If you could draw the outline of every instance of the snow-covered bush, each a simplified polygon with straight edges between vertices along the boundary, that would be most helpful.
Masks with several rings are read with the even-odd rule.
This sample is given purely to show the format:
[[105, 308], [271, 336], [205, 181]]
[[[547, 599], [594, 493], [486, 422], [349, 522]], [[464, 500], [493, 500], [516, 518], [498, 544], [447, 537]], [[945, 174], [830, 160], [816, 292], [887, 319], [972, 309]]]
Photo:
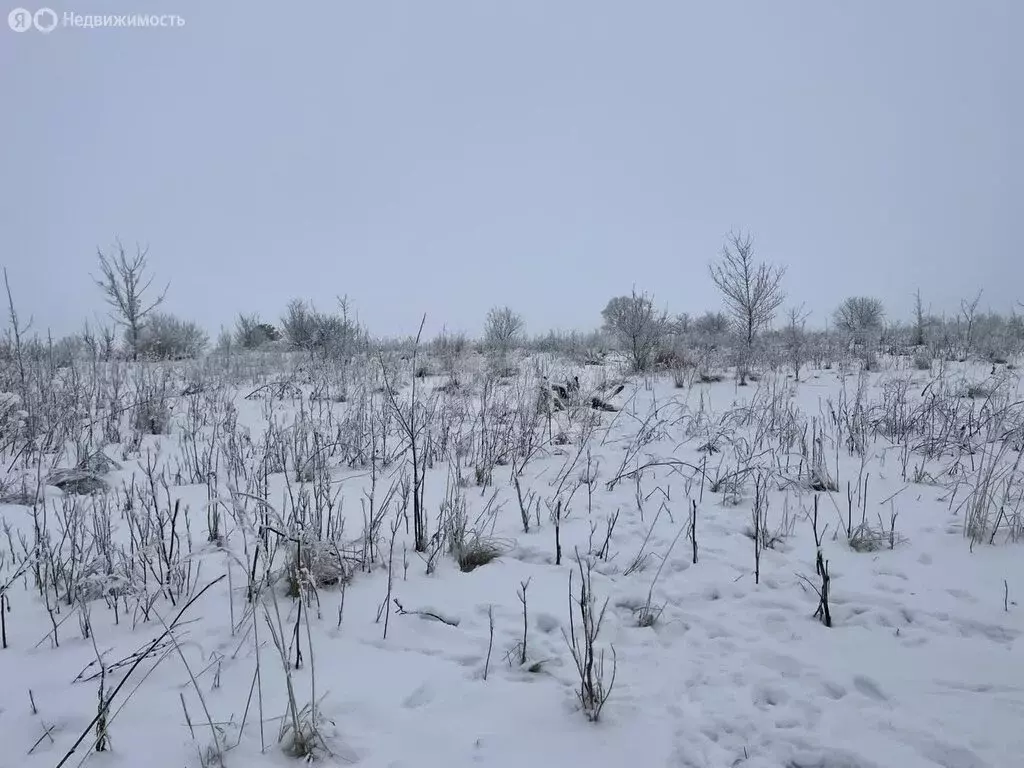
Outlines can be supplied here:
[[151, 360], [174, 360], [200, 357], [208, 343], [208, 336], [204, 330], [195, 323], [181, 319], [168, 313], [153, 313], [139, 332], [137, 348], [140, 357]]

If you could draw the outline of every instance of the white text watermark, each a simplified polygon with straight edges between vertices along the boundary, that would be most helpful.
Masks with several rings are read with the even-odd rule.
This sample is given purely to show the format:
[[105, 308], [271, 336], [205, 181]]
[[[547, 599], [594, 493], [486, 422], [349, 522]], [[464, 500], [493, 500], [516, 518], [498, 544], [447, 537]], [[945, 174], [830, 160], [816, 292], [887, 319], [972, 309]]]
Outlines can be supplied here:
[[77, 14], [71, 11], [65, 11], [60, 15], [52, 9], [44, 7], [34, 11], [23, 8], [15, 8], [8, 13], [8, 25], [14, 32], [26, 32], [34, 30], [44, 34], [49, 34], [59, 27], [77, 29], [112, 28], [149, 28], [153, 27], [172, 28], [185, 26], [185, 19], [177, 14]]

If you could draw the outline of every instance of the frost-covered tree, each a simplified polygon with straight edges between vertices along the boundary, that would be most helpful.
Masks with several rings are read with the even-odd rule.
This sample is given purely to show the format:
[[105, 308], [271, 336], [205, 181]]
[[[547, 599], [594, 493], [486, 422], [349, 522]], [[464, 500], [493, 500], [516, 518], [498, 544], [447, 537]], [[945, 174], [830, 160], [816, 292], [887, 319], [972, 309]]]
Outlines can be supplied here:
[[923, 304], [920, 290], [918, 289], [914, 295], [914, 321], [911, 344], [918, 347], [923, 346], [927, 343], [927, 332], [928, 321]]
[[974, 352], [978, 307], [983, 291], [979, 291], [972, 300], [961, 300], [961, 309], [957, 321], [961, 328], [962, 348], [961, 359], [966, 360]]
[[742, 356], [739, 361], [738, 372], [741, 384], [745, 383], [753, 355], [753, 348], [756, 335], [770, 324], [785, 298], [781, 285], [786, 268], [755, 262], [753, 243], [750, 234], [730, 233], [721, 253], [719, 261], [708, 266], [714, 283], [722, 295], [727, 312], [732, 317], [742, 342]]
[[267, 343], [280, 339], [280, 334], [274, 326], [261, 320], [258, 314], [252, 314], [240, 314], [236, 320], [236, 324], [234, 336], [234, 342], [243, 349], [256, 349]]
[[644, 293], [638, 294], [634, 288], [630, 295], [616, 297], [610, 300], [602, 312], [604, 328], [629, 356], [632, 371], [639, 372], [648, 370], [654, 353], [668, 332], [668, 315], [655, 309], [653, 299]]
[[789, 362], [793, 369], [796, 381], [800, 381], [800, 373], [808, 355], [808, 342], [806, 330], [806, 321], [809, 315], [802, 304], [798, 307], [791, 307], [787, 313], [787, 322], [783, 334], [784, 345]]
[[111, 308], [111, 318], [125, 329], [125, 339], [129, 353], [133, 360], [138, 358], [140, 335], [150, 315], [164, 301], [169, 285], [160, 293], [155, 295], [150, 290], [154, 278], [148, 275], [148, 250], [137, 246], [135, 256], [129, 257], [120, 241], [116, 241], [114, 254], [109, 255], [97, 250], [101, 276], [92, 278], [103, 293], [105, 301]]
[[841, 331], [854, 335], [882, 330], [885, 315], [882, 301], [871, 297], [860, 296], [847, 298], [836, 310], [833, 317], [836, 328]]
[[484, 336], [484, 343], [493, 369], [498, 372], [504, 372], [509, 366], [509, 359], [512, 352], [520, 341], [524, 324], [521, 316], [507, 306], [493, 308], [488, 312], [485, 323]]
[[698, 318], [692, 321], [690, 325], [690, 332], [703, 343], [719, 343], [729, 330], [729, 319], [724, 313], [708, 311]]
[[835, 311], [833, 317], [836, 329], [845, 334], [859, 352], [866, 367], [870, 368], [873, 363], [875, 349], [883, 331], [885, 314], [882, 302], [876, 298], [863, 296], [855, 296], [846, 298]]

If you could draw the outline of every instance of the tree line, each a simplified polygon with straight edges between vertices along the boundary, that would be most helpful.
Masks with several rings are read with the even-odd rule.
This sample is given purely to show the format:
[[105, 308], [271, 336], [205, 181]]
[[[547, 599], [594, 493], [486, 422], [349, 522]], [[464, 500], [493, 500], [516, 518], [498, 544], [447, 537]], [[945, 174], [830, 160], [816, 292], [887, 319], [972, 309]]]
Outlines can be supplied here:
[[[883, 348], [909, 350], [923, 361], [938, 356], [963, 360], [973, 356], [1003, 362], [1024, 347], [1024, 320], [1014, 309], [1008, 317], [979, 310], [981, 293], [963, 301], [954, 317], [936, 316], [927, 310], [919, 290], [914, 295], [913, 315], [908, 323], [888, 322], [882, 301], [870, 296], [849, 296], [831, 313], [824, 330], [808, 331], [809, 314], [802, 303], [784, 308], [786, 267], [758, 260], [750, 233], [730, 232], [718, 256], [708, 264], [708, 273], [723, 302], [721, 308], [696, 317], [659, 310], [650, 294], [634, 289], [628, 294], [612, 298], [601, 311], [602, 325], [584, 345], [596, 351], [610, 345], [624, 353], [633, 372], [644, 372], [654, 366], [677, 367], [714, 352], [736, 371], [738, 382], [745, 385], [767, 345], [784, 354], [798, 377], [814, 344], [840, 344], [870, 368]], [[97, 359], [163, 360], [199, 357], [210, 349], [210, 338], [202, 326], [162, 310], [171, 285], [155, 286], [147, 249], [139, 246], [130, 255], [119, 240], [107, 252], [97, 249], [97, 272], [92, 279], [108, 309], [108, 322], [56, 340], [27, 336], [31, 324], [20, 324], [5, 270], [10, 324], [2, 353], [16, 345], [31, 354], [47, 354], [61, 361], [85, 354]], [[276, 325], [253, 313], [240, 313], [232, 329], [223, 329], [214, 346], [215, 353], [277, 348], [342, 359], [366, 351], [372, 343], [368, 331], [352, 313], [348, 298], [339, 298], [334, 311], [321, 311], [300, 298], [291, 300]], [[488, 354], [498, 370], [508, 368], [512, 351], [524, 345], [540, 349], [579, 342], [552, 334], [532, 339], [525, 337], [523, 317], [504, 305], [489, 311], [478, 349]], [[441, 359], [452, 361], [464, 355], [472, 343], [465, 335], [442, 332], [432, 345]], [[773, 325], [782, 314], [781, 328]]]

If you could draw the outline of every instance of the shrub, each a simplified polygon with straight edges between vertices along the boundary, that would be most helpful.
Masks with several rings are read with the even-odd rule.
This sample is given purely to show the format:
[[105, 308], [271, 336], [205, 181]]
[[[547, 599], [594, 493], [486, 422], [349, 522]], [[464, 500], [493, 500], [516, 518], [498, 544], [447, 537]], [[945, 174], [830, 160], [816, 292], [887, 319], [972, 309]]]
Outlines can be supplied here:
[[339, 358], [352, 356], [364, 347], [367, 341], [367, 335], [364, 329], [349, 316], [347, 301], [340, 300], [341, 314], [324, 313], [308, 306], [301, 299], [294, 299], [288, 304], [285, 316], [281, 320], [283, 337], [291, 349], [321, 354], [326, 357]]
[[459, 384], [459, 376], [463, 363], [467, 357], [470, 347], [468, 339], [464, 334], [458, 333], [453, 334], [443, 331], [433, 343], [433, 350], [441, 365], [441, 369], [449, 378], [450, 383], [457, 388]]
[[523, 319], [508, 306], [492, 308], [488, 313], [485, 324], [484, 343], [493, 368], [498, 372], [506, 371], [509, 367], [509, 356], [521, 339], [523, 324]]
[[193, 322], [182, 320], [170, 314], [154, 312], [142, 327], [138, 334], [136, 350], [139, 356], [153, 360], [173, 360], [200, 357], [208, 344], [208, 336], [202, 328]]
[[926, 351], [918, 351], [913, 358], [913, 365], [916, 370], [923, 371], [930, 371], [932, 364], [932, 356]]
[[602, 312], [605, 329], [628, 354], [632, 370], [636, 372], [646, 371], [650, 366], [652, 356], [668, 332], [667, 314], [656, 311], [652, 299], [646, 294], [638, 294], [635, 290], [628, 296], [621, 296], [611, 299]]
[[171, 410], [168, 402], [162, 398], [151, 400], [145, 400], [135, 405], [131, 410], [132, 426], [138, 433], [157, 435], [170, 433]]
[[281, 338], [280, 332], [271, 324], [261, 321], [258, 315], [254, 314], [248, 315], [240, 314], [236, 321], [236, 327], [233, 340], [243, 349], [256, 349], [270, 342], [276, 341]]
[[848, 339], [858, 351], [866, 368], [870, 368], [874, 361], [874, 352], [881, 338], [885, 313], [882, 303], [878, 299], [860, 296], [847, 298], [834, 312], [834, 321], [837, 328], [847, 335]]

